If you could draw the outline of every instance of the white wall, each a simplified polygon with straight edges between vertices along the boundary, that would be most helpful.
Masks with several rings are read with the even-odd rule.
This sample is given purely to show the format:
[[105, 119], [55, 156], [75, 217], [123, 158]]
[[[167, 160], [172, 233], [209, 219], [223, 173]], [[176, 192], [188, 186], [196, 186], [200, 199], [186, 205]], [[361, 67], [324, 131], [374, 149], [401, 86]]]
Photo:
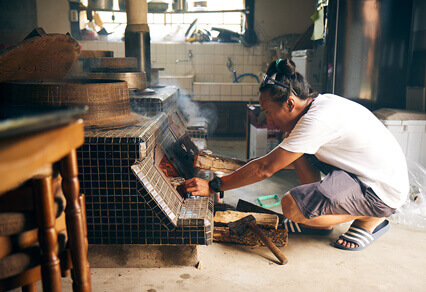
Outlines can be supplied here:
[[46, 33], [64, 33], [71, 32], [69, 17], [69, 0], [36, 0], [37, 10], [37, 26], [44, 29]]
[[259, 0], [255, 2], [255, 30], [260, 41], [266, 42], [274, 38], [285, 34], [302, 33], [313, 23], [310, 18], [314, 13], [316, 0]]
[[[259, 76], [268, 60], [265, 59], [265, 45], [261, 44], [248, 48], [239, 43], [189, 43], [179, 42], [175, 43], [151, 42], [151, 60], [155, 68], [165, 68], [165, 71], [160, 71], [160, 75], [172, 76], [195, 75], [196, 82], [233, 82], [235, 76], [227, 69], [227, 58], [230, 57], [238, 75], [245, 73], [252, 73]], [[114, 57], [125, 57], [124, 42], [100, 41], [78, 41], [84, 50], [107, 50], [114, 51]], [[193, 56], [190, 62], [182, 62], [176, 63], [176, 60], [187, 60], [189, 50], [191, 50]], [[254, 83], [257, 81], [250, 77], [246, 77], [239, 81], [245, 83]]]

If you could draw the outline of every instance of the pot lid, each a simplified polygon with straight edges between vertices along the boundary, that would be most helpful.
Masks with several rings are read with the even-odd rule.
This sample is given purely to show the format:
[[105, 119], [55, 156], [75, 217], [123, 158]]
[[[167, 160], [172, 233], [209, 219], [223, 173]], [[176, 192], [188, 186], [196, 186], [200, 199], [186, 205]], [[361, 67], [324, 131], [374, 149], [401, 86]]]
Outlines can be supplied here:
[[77, 41], [68, 34], [47, 34], [40, 28], [35, 30], [22, 42], [8, 49], [0, 54], [0, 82], [15, 80], [58, 80], [64, 78], [69, 72], [78, 59], [80, 54], [80, 47]]

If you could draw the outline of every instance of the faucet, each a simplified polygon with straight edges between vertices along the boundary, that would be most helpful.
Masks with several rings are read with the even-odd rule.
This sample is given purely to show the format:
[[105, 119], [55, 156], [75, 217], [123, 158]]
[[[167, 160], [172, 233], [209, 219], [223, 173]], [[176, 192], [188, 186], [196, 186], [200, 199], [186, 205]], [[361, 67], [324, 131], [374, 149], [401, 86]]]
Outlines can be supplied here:
[[236, 72], [234, 69], [234, 65], [230, 57], [226, 58], [228, 59], [227, 63], [227, 67], [229, 70], [230, 71], [234, 73]]
[[193, 56], [192, 50], [189, 50], [187, 57], [188, 55], [188, 59], [186, 60], [176, 60], [176, 65], [177, 63], [186, 62], [190, 62]]

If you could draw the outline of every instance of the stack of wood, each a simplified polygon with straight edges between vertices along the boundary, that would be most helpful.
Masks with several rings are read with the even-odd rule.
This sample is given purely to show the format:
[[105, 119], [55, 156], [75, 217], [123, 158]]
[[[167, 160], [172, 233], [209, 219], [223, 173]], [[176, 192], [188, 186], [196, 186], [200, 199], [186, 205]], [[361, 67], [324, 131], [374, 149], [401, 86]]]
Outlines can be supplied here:
[[228, 224], [249, 215], [253, 215], [256, 220], [256, 224], [273, 243], [278, 247], [287, 246], [288, 238], [287, 230], [283, 229], [278, 229], [278, 225], [279, 219], [277, 215], [273, 214], [255, 213], [231, 211], [217, 211], [214, 217], [214, 225], [213, 240], [217, 242], [221, 242], [234, 243], [251, 246], [260, 246], [265, 244], [249, 229], [244, 235], [240, 236], [233, 233], [229, 230]]

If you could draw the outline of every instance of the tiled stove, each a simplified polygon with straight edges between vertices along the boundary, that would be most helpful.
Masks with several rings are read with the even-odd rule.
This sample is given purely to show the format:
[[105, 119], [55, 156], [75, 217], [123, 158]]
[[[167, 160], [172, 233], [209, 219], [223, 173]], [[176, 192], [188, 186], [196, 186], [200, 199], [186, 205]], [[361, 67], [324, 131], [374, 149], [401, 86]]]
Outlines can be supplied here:
[[84, 145], [79, 149], [78, 154], [81, 190], [86, 196], [86, 207], [89, 244], [179, 244], [204, 245], [212, 243], [213, 217], [213, 201], [211, 197], [189, 198], [183, 199], [176, 191], [169, 180], [158, 166], [161, 157], [168, 154], [178, 138], [176, 134], [186, 127], [178, 112], [171, 110], [167, 113], [158, 113], [153, 117], [147, 117], [137, 124], [126, 128], [101, 131], [95, 130], [86, 131]]
[[141, 114], [149, 116], [153, 116], [161, 112], [165, 112], [168, 113], [176, 109], [179, 92], [177, 87], [173, 86], [167, 86], [160, 88], [155, 88], [155, 94], [148, 94], [138, 91], [134, 91], [129, 93], [131, 108]]

